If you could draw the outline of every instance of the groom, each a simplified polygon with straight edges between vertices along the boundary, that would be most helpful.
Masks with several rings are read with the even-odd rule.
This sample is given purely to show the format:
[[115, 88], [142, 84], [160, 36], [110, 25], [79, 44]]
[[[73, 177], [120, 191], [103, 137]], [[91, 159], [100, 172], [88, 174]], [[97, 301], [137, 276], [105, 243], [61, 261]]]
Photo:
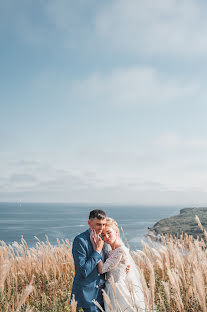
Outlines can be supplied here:
[[92, 301], [93, 299], [97, 300], [99, 304], [103, 307], [103, 302], [102, 291], [105, 282], [104, 275], [98, 273], [97, 265], [100, 260], [104, 261], [104, 255], [102, 250], [103, 246], [103, 241], [99, 240], [95, 246], [95, 251], [90, 238], [91, 231], [97, 233], [95, 234], [100, 235], [105, 226], [106, 215], [104, 211], [96, 209], [90, 212], [88, 221], [89, 229], [75, 237], [72, 250], [75, 266], [75, 276], [73, 284], [71, 298], [74, 293], [74, 295], [79, 307], [83, 308], [84, 312], [96, 312], [100, 311], [96, 305]]

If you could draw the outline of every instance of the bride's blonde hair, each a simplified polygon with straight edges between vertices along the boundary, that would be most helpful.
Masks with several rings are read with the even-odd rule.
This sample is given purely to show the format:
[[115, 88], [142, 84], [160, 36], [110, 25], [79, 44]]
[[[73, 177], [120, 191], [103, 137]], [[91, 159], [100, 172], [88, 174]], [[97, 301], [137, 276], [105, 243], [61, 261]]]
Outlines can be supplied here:
[[105, 226], [109, 226], [113, 228], [118, 234], [119, 236], [120, 234], [120, 233], [117, 222], [112, 218], [108, 217], [105, 219], [106, 223]]

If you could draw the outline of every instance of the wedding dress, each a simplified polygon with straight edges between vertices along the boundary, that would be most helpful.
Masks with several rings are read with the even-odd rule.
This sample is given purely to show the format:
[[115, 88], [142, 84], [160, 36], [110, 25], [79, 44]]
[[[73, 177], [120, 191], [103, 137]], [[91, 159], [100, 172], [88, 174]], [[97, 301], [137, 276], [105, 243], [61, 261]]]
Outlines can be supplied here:
[[[107, 260], [103, 264], [102, 272], [106, 274], [106, 284], [105, 291], [111, 301], [111, 305], [114, 312], [138, 312], [145, 311], [144, 295], [143, 292], [139, 273], [127, 247], [123, 245], [120, 247], [109, 251]], [[105, 300], [104, 304], [106, 312], [111, 312]], [[126, 268], [129, 263], [130, 269], [129, 273], [126, 273]]]

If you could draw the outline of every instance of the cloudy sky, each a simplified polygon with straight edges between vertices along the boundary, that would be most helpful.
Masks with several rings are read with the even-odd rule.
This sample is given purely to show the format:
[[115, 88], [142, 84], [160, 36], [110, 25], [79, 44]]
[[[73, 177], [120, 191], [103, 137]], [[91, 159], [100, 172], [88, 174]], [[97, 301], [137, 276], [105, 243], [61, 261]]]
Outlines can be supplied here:
[[0, 201], [20, 201], [118, 203], [164, 205], [198, 206], [207, 205], [207, 91], [206, 87], [207, 39], [206, 0], [107, 0], [103, 1], [87, 0], [0, 0], [0, 26], [1, 46], [0, 69]]

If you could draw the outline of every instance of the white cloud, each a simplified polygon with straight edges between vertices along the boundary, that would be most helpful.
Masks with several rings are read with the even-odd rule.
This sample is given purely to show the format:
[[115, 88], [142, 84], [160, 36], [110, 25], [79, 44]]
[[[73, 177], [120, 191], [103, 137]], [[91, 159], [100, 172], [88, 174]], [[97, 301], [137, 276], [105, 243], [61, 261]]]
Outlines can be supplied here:
[[122, 172], [116, 173], [112, 171], [107, 171], [98, 169], [94, 166], [93, 171], [79, 170], [79, 171], [71, 169], [64, 170], [60, 167], [51, 166], [47, 164], [30, 160], [22, 160], [17, 162], [8, 175], [0, 178], [1, 190], [7, 192], [54, 192], [67, 194], [68, 190], [76, 192], [79, 190], [80, 192], [87, 190], [90, 192], [95, 191], [104, 194], [105, 190], [118, 190], [128, 193], [131, 189], [132, 192], [152, 190], [162, 191], [166, 189], [166, 187], [156, 180], [152, 181], [143, 178], [142, 174], [133, 173], [135, 174]]
[[36, 182], [36, 178], [34, 176], [27, 174], [14, 174], [9, 178], [11, 179], [9, 179], [11, 183], [18, 184], [28, 184]]
[[179, 137], [177, 135], [173, 134], [166, 134], [162, 135], [154, 139], [153, 145], [160, 147], [169, 148], [173, 148], [177, 147], [180, 143]]
[[96, 18], [96, 24], [97, 34], [103, 42], [108, 42], [107, 47], [117, 50], [123, 51], [127, 51], [134, 54], [143, 53], [150, 55], [155, 54], [168, 56], [173, 54], [178, 57], [184, 57], [193, 56], [206, 53], [207, 49], [207, 39], [205, 31], [207, 24], [204, 12], [206, 11], [206, 4], [204, 1], [188, 0], [155, 0], [145, 0], [147, 1], [135, 0], [126, 1], [124, 0], [117, 0], [106, 4], [105, 9], [100, 11]]
[[93, 74], [84, 80], [76, 81], [73, 85], [69, 96], [72, 96], [76, 101], [80, 100], [85, 103], [100, 103], [101, 105], [124, 106], [165, 105], [171, 104], [177, 100], [182, 104], [185, 99], [197, 94], [199, 89], [197, 82], [187, 81], [180, 79], [175, 80], [164, 76], [153, 68], [148, 68], [133, 66], [135, 67], [125, 68], [114, 70], [110, 73], [106, 74]]
[[[157, 173], [149, 166], [148, 171], [146, 168], [142, 171], [142, 164], [139, 164], [140, 168], [138, 171], [134, 168], [133, 172], [126, 173], [126, 168], [118, 173], [114, 173], [112, 165], [111, 170], [101, 170], [94, 167], [94, 171], [76, 171], [55, 166], [51, 166], [47, 164], [30, 160], [23, 160], [16, 163], [16, 167], [13, 167], [13, 172], [7, 177], [0, 178], [1, 193], [0, 194], [0, 200], [7, 200], [11, 201], [15, 200], [30, 201], [96, 202], [132, 203], [147, 204], [153, 205], [158, 204], [168, 205], [172, 204], [187, 205], [198, 205], [207, 202], [207, 195], [205, 187], [206, 176], [196, 170], [196, 174], [182, 169], [183, 162], [180, 164], [179, 173], [179, 183], [178, 180], [178, 172], [162, 164], [157, 169]], [[42, 176], [39, 169], [48, 168]], [[33, 171], [33, 175], [28, 173]]]
[[[17, 4], [13, 1], [4, 1], [0, 15], [2, 22], [2, 28], [5, 29], [13, 25], [19, 37], [31, 44], [40, 45], [58, 51], [58, 48], [65, 49], [78, 49], [83, 48], [89, 51], [99, 50], [105, 53], [106, 51], [137, 56], [155, 55], [165, 57], [173, 56], [182, 58], [193, 57], [200, 55], [205, 55], [207, 48], [207, 39], [205, 31], [207, 24], [205, 13], [207, 6], [205, 2], [200, 0], [155, 0], [131, 0], [127, 1], [123, 0], [106, 1], [99, 4], [95, 1], [90, 1], [90, 5], [87, 1], [62, 1], [54, 0], [42, 2], [38, 1], [33, 2], [28, 0]], [[34, 19], [35, 15], [39, 19]], [[100, 50], [96, 47], [101, 47]]]
[[171, 133], [167, 134], [161, 135], [155, 138], [153, 142], [153, 145], [164, 148], [176, 149], [191, 150], [197, 151], [199, 152], [203, 150], [206, 151], [207, 149], [207, 138], [203, 137], [186, 137], [175, 134], [169, 134]]

